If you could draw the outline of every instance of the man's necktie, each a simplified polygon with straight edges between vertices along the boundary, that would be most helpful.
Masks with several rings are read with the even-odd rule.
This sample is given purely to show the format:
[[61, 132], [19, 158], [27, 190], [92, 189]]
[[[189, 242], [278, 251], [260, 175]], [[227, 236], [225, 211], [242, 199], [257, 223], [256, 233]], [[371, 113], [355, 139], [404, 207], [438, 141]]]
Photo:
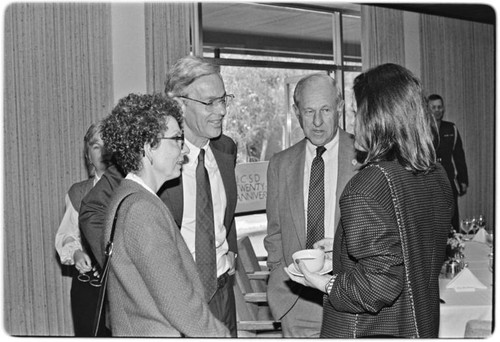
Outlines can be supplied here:
[[324, 212], [325, 208], [324, 191], [324, 162], [321, 156], [327, 150], [323, 145], [316, 148], [316, 156], [313, 160], [311, 170], [308, 198], [307, 221], [307, 226], [306, 249], [312, 249], [314, 243], [324, 238]]
[[198, 164], [196, 170], [196, 221], [195, 244], [195, 257], [198, 271], [201, 281], [205, 288], [205, 295], [207, 302], [209, 301], [217, 289], [217, 273], [216, 262], [215, 239], [214, 225], [213, 208], [209, 176], [204, 164], [205, 150], [201, 149], [198, 158]]

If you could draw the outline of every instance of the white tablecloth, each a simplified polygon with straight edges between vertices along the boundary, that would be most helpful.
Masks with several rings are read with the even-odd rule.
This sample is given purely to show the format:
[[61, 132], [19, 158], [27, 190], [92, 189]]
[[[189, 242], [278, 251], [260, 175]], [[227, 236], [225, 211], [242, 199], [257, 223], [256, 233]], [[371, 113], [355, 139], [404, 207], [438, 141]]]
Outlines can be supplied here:
[[440, 328], [439, 337], [444, 338], [464, 338], [466, 323], [470, 320], [474, 319], [485, 320], [492, 320], [493, 304], [493, 278], [492, 273], [489, 269], [489, 258], [490, 248], [487, 244], [470, 241], [466, 243], [464, 252], [465, 256], [465, 260], [470, 270], [488, 289], [477, 289], [473, 292], [457, 292], [453, 289], [447, 289], [446, 286], [452, 279], [440, 279], [440, 296], [446, 303], [440, 305], [441, 311]]

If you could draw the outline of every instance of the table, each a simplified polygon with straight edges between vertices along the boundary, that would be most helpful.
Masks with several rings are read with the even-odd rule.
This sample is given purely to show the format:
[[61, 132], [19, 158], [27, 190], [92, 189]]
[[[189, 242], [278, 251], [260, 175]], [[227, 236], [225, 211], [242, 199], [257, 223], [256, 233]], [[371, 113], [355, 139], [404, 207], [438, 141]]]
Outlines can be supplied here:
[[467, 322], [472, 319], [487, 320], [492, 320], [493, 306], [493, 275], [489, 268], [489, 259], [490, 247], [486, 244], [469, 240], [465, 245], [464, 253], [466, 262], [470, 270], [483, 284], [487, 286], [487, 289], [477, 289], [473, 292], [457, 292], [453, 289], [447, 289], [446, 286], [452, 279], [440, 279], [440, 297], [447, 303], [439, 305], [441, 314], [439, 338], [463, 338]]

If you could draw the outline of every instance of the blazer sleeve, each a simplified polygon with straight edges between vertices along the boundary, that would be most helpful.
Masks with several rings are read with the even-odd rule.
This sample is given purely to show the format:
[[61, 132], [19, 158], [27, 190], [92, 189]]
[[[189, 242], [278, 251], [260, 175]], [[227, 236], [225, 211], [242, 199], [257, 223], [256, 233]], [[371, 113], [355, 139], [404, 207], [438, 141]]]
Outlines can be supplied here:
[[271, 272], [286, 265], [282, 265], [284, 258], [282, 243], [282, 237], [280, 221], [279, 204], [279, 177], [278, 164], [275, 160], [271, 160], [268, 167], [267, 176], [267, 188], [266, 211], [268, 224], [267, 225], [267, 234], [264, 240], [264, 245], [268, 254], [267, 259], [267, 264]]
[[79, 215], [79, 227], [84, 238], [87, 242], [96, 261], [102, 266], [105, 258], [104, 253], [104, 247], [106, 242], [104, 240], [104, 232], [108, 209], [109, 204], [114, 191], [119, 185], [123, 177], [118, 170], [110, 168], [83, 199], [81, 205]]
[[[184, 264], [195, 261], [186, 258], [189, 254], [176, 225], [173, 221], [166, 218], [165, 210], [153, 205], [148, 201], [136, 201], [128, 209], [125, 215], [125, 228], [124, 235], [126, 251], [143, 280], [149, 293], [168, 322], [179, 331], [188, 337], [229, 336], [229, 332], [224, 325], [213, 316], [203, 297], [202, 291], [196, 291], [195, 286], [201, 287], [201, 281], [193, 282], [193, 276], [198, 277], [193, 265], [193, 274], [189, 275]], [[186, 248], [184, 255], [179, 250], [184, 247]], [[146, 217], [144, 213], [148, 213]]]
[[[236, 254], [238, 254], [237, 238], [236, 225], [234, 216], [234, 212], [233, 210], [231, 217], [231, 222], [229, 231], [227, 235], [227, 238], [229, 250]], [[237, 149], [235, 143], [230, 139], [229, 138], [231, 147], [230, 149], [230, 153], [232, 157], [233, 167], [233, 173], [235, 173], [236, 162], [237, 156]], [[235, 185], [234, 191], [237, 193], [237, 189]], [[237, 199], [237, 194], [236, 197]]]
[[465, 159], [465, 155], [461, 138], [459, 132], [455, 127], [456, 133], [456, 142], [455, 147], [453, 151], [453, 158], [455, 166], [457, 173], [457, 180], [460, 184], [464, 183], [468, 186], [468, 174], [467, 167]]
[[365, 312], [376, 313], [386, 306], [390, 306], [402, 292], [404, 285], [404, 271], [402, 250], [397, 225], [394, 219], [384, 206], [373, 198], [365, 194], [357, 193], [346, 193], [341, 200], [342, 219], [341, 217], [344, 243], [342, 253], [348, 253], [343, 258], [351, 260], [353, 266], [346, 268], [338, 274], [329, 297], [330, 302], [337, 311], [352, 313], [360, 313]]

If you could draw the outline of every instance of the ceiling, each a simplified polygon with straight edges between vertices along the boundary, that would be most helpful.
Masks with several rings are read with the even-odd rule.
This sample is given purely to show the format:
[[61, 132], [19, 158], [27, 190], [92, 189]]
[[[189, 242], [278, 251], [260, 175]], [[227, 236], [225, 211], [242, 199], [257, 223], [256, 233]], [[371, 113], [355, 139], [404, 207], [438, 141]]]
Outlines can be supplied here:
[[[279, 2], [276, 7], [269, 3], [233, 2], [217, 3], [213, 2], [202, 2], [202, 21], [204, 46], [212, 49], [216, 48], [237, 51], [238, 49], [252, 54], [252, 50], [262, 50], [311, 54], [310, 58], [316, 58], [321, 55], [332, 55], [332, 13], [337, 10], [344, 14], [342, 21], [343, 39], [343, 48], [344, 54], [357, 58], [361, 53], [361, 30], [360, 15], [361, 7], [360, 3], [335, 2], [285, 3]], [[490, 5], [473, 4], [403, 3], [365, 3], [372, 6], [378, 6], [408, 11], [454, 18], [490, 24], [495, 24], [496, 18], [494, 9]]]
[[308, 4], [308, 10], [300, 9], [294, 4], [275, 6], [266, 4], [246, 3], [208, 3], [202, 3], [202, 21], [204, 46], [223, 49], [241, 49], [248, 53], [252, 50], [260, 50], [303, 53], [315, 55], [315, 57], [309, 56], [309, 58], [315, 58], [319, 55], [332, 55], [332, 36], [333, 28], [331, 12], [335, 9], [350, 14], [343, 19], [344, 47], [352, 55], [360, 55], [360, 47], [361, 31], [359, 5], [348, 3], [342, 3], [334, 7], [334, 3], [330, 3], [328, 8], [323, 7], [321, 12], [313, 10], [318, 8]]
[[496, 19], [495, 11], [492, 6], [485, 4], [474, 4], [456, 3], [452, 4], [434, 3], [370, 3], [370, 5], [374, 5], [408, 11], [453, 18], [495, 25]]

